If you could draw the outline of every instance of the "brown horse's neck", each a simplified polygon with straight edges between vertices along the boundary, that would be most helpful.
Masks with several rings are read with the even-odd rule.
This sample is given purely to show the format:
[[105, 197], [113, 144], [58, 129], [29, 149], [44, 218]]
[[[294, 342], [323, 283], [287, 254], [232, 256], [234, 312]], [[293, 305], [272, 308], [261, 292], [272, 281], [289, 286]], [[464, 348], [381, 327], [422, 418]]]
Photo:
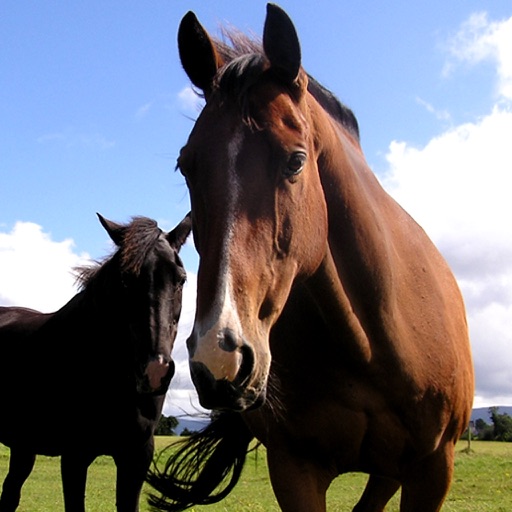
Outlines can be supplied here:
[[332, 324], [338, 333], [345, 331], [344, 338], [353, 340], [351, 349], [356, 360], [367, 361], [371, 358], [371, 346], [378, 336], [384, 309], [394, 301], [394, 263], [396, 256], [396, 235], [390, 227], [399, 222], [407, 223], [411, 220], [405, 213], [383, 189], [367, 165], [357, 140], [332, 118], [315, 102], [311, 109], [317, 137], [317, 164], [328, 213], [328, 241], [326, 255], [320, 267], [311, 279], [314, 285], [309, 288], [315, 291], [315, 299], [328, 317], [326, 324]]
[[371, 358], [371, 348], [369, 338], [353, 308], [346, 291], [339, 277], [331, 252], [328, 250], [323, 261], [315, 274], [307, 280], [305, 284], [318, 307], [318, 310], [324, 319], [325, 325], [329, 327], [333, 339], [342, 339], [346, 351], [351, 355], [354, 362], [365, 363], [369, 362]]

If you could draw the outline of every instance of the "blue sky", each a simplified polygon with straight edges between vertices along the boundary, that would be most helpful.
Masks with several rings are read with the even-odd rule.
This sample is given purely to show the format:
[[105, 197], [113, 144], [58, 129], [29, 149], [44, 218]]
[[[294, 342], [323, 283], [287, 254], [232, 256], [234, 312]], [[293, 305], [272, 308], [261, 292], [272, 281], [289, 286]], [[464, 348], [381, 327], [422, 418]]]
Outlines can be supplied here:
[[[174, 172], [176, 158], [189, 133], [200, 106], [179, 63], [175, 39], [180, 19], [189, 10], [195, 11], [202, 24], [214, 34], [224, 21], [260, 37], [265, 15], [264, 1], [68, 1], [2, 0], [0, 14], [0, 305], [22, 304], [49, 311], [60, 306], [74, 293], [68, 268], [88, 258], [101, 258], [111, 250], [108, 239], [95, 217], [97, 211], [114, 220], [127, 221], [133, 214], [154, 217], [164, 229], [171, 229], [189, 210], [187, 190], [180, 174]], [[335, 1], [300, 2], [283, 0], [279, 3], [293, 19], [301, 41], [304, 68], [353, 109], [360, 123], [362, 144], [368, 161], [387, 189], [417, 218], [441, 249], [453, 267], [466, 299], [477, 370], [477, 404], [512, 403], [512, 264], [511, 209], [509, 195], [512, 166], [510, 135], [512, 131], [512, 7], [509, 0], [486, 2], [466, 0], [417, 2]], [[187, 400], [190, 392], [183, 341], [193, 317], [193, 288], [197, 259], [191, 244], [183, 250], [190, 277], [182, 330], [176, 351], [182, 373], [172, 385], [183, 392], [179, 399]]]

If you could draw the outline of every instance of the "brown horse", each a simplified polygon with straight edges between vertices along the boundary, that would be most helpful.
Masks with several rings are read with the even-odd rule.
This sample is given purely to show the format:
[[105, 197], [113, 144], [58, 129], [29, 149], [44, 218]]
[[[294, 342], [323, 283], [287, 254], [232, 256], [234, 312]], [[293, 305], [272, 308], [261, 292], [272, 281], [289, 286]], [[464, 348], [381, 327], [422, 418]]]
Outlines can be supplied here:
[[[167, 497], [155, 501], [162, 509], [177, 510], [197, 502], [208, 503], [223, 497], [233, 487], [242, 463], [235, 452], [245, 450], [253, 434], [266, 446], [272, 485], [283, 511], [325, 511], [325, 493], [336, 475], [356, 470], [371, 475], [355, 511], [381, 511], [401, 485], [401, 512], [439, 511], [452, 480], [455, 444], [469, 421], [474, 388], [473, 369], [463, 300], [450, 269], [420, 226], [384, 191], [364, 160], [355, 116], [302, 69], [299, 40], [292, 22], [278, 6], [268, 5], [262, 51], [240, 34], [233, 35], [231, 47], [211, 39], [191, 12], [183, 18], [178, 37], [181, 62], [192, 83], [204, 92], [206, 104], [177, 163], [187, 182], [192, 203], [194, 240], [200, 257], [195, 324], [188, 342], [192, 375], [203, 407], [234, 411], [213, 422], [212, 427], [189, 442], [164, 473], [153, 475], [152, 484]], [[230, 448], [234, 477], [225, 490], [213, 496], [214, 487], [228, 475], [229, 467], [221, 461]], [[231, 428], [230, 438], [218, 433], [221, 420]], [[202, 440], [209, 436], [216, 439], [202, 456]], [[191, 467], [185, 468], [188, 455], [196, 455]]]

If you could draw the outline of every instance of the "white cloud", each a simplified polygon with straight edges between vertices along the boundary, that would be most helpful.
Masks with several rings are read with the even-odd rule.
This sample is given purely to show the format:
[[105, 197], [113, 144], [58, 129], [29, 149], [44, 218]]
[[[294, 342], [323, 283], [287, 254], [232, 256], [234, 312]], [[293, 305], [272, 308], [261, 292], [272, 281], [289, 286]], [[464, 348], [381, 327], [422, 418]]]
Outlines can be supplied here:
[[497, 67], [497, 77], [500, 97], [491, 112], [472, 123], [467, 123], [451, 129], [431, 139], [424, 147], [416, 148], [404, 142], [392, 141], [387, 156], [388, 170], [382, 181], [385, 187], [425, 229], [444, 255], [453, 269], [466, 300], [476, 371], [477, 386], [475, 403], [479, 405], [512, 405], [512, 282], [512, 202], [510, 198], [512, 187], [512, 105], [506, 98], [512, 98], [512, 70], [509, 62], [512, 55], [512, 19], [500, 23], [488, 22], [486, 15], [474, 15], [466, 22], [452, 42], [450, 55], [473, 64], [492, 57]]
[[498, 95], [508, 99], [512, 99], [512, 17], [507, 20], [496, 22], [489, 22], [487, 13], [483, 12], [474, 14], [461, 26], [459, 30], [448, 42], [448, 50], [451, 57], [447, 63], [445, 73], [451, 72], [457, 63], [465, 63], [471, 65], [475, 65], [485, 61], [490, 61], [496, 64], [497, 82], [497, 89]]
[[138, 108], [135, 114], [136, 119], [141, 119], [147, 116], [153, 105], [153, 101], [146, 103]]
[[416, 102], [421, 106], [428, 112], [434, 115], [438, 120], [445, 121], [451, 121], [451, 117], [450, 113], [446, 110], [440, 110], [434, 107], [433, 105], [419, 97], [416, 97]]
[[47, 312], [55, 311], [67, 302], [76, 293], [72, 268], [78, 265], [85, 264], [88, 259], [86, 254], [75, 254], [73, 250], [73, 241], [69, 239], [59, 242], [53, 241], [48, 233], [43, 232], [42, 226], [29, 222], [17, 222], [10, 233], [0, 232], [0, 304], [25, 306]]
[[96, 132], [80, 132], [72, 128], [68, 128], [60, 132], [54, 132], [43, 134], [36, 139], [38, 143], [42, 144], [57, 143], [63, 144], [67, 147], [77, 147], [90, 150], [107, 150], [112, 148], [116, 145], [115, 141], [107, 138], [101, 134]]
[[512, 175], [512, 147], [510, 136], [512, 128], [512, 108], [494, 107], [492, 112], [475, 123], [467, 123], [452, 129], [434, 138], [423, 148], [414, 148], [403, 142], [392, 141], [386, 158], [390, 169], [384, 184], [408, 210], [413, 209], [417, 219], [436, 239], [446, 239], [446, 244], [458, 239], [466, 240], [476, 237], [507, 247], [512, 243], [512, 234], [508, 217], [504, 215], [510, 204], [509, 187]]

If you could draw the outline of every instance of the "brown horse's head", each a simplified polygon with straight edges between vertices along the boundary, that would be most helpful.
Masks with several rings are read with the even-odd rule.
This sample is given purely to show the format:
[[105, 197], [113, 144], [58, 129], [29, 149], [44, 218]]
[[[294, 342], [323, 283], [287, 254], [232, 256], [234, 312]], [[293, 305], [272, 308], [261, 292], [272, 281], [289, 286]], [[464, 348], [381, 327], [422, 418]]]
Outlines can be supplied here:
[[208, 408], [246, 409], [263, 402], [271, 359], [268, 334], [283, 309], [295, 280], [311, 275], [319, 266], [326, 252], [327, 240], [327, 210], [317, 167], [319, 141], [315, 129], [315, 117], [308, 102], [308, 77], [301, 67], [300, 47], [295, 28], [286, 14], [276, 6], [269, 5], [264, 29], [263, 50], [258, 51], [253, 43], [234, 39], [233, 48], [211, 40], [192, 12], [187, 14], [180, 25], [178, 40], [182, 64], [193, 84], [204, 92], [206, 103], [179, 158], [178, 165], [187, 182], [192, 202], [194, 240], [200, 256], [197, 309], [193, 331], [188, 341], [192, 374], [202, 405]]

